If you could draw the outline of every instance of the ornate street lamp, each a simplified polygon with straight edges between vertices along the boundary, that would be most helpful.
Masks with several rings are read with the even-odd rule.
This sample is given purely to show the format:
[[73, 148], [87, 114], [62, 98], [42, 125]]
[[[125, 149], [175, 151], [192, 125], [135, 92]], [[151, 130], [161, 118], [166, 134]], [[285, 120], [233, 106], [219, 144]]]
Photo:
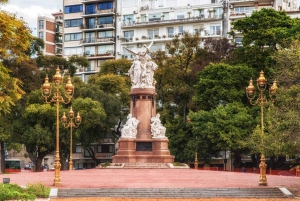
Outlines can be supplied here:
[[[254, 88], [252, 77], [251, 79], [247, 88], [246, 86], [246, 93], [247, 97], [249, 100], [250, 104], [255, 105], [260, 105], [261, 113], [261, 137], [262, 135], [261, 142], [261, 146], [264, 147], [264, 142], [263, 138], [264, 134], [264, 114], [263, 110], [264, 108], [264, 104], [268, 102], [268, 101], [264, 93], [266, 89], [267, 85], [267, 80], [264, 76], [264, 72], [262, 71], [261, 70], [260, 75], [260, 76], [257, 80], [257, 87], [259, 91], [259, 92], [258, 96], [256, 100], [253, 100], [256, 98], [255, 87]], [[267, 185], [266, 170], [267, 165], [266, 165], [265, 161], [265, 157], [263, 153], [261, 153], [261, 161], [259, 166], [260, 170], [259, 185], [265, 186]], [[276, 95], [277, 89], [278, 89], [276, 79], [271, 87], [270, 86], [269, 93], [269, 97], [273, 104], [276, 99]]]
[[[46, 103], [56, 103], [56, 147], [55, 162], [54, 167], [55, 169], [54, 186], [60, 186], [61, 182], [60, 175], [60, 170], [61, 166], [60, 162], [59, 145], [59, 104], [61, 103], [68, 104], [73, 96], [74, 92], [74, 87], [72, 83], [71, 84], [71, 80], [70, 76], [68, 77], [67, 82], [64, 87], [64, 90], [60, 88], [62, 88], [62, 75], [61, 77], [59, 66], [57, 66], [56, 73], [53, 77], [53, 83], [49, 83], [49, 80], [48, 75], [46, 75], [45, 82], [42, 86], [42, 96], [43, 96]], [[64, 91], [63, 96], [60, 90]]]
[[[82, 119], [79, 114], [79, 112], [78, 112], [76, 117], [75, 118], [75, 123], [73, 123], [74, 115], [74, 113], [71, 106], [70, 110], [68, 114], [68, 118], [65, 114], [65, 111], [61, 119], [63, 124], [65, 128], [70, 128], [70, 151], [69, 166], [69, 170], [72, 170], [73, 168], [72, 150], [72, 128], [78, 128], [78, 127], [80, 124]], [[67, 121], [68, 119], [69, 117], [69, 122]]]
[[[198, 156], [197, 152], [198, 150], [196, 145], [195, 158], [195, 163], [194, 161], [195, 170], [198, 170]], [[197, 141], [197, 135], [196, 137], [196, 143]]]

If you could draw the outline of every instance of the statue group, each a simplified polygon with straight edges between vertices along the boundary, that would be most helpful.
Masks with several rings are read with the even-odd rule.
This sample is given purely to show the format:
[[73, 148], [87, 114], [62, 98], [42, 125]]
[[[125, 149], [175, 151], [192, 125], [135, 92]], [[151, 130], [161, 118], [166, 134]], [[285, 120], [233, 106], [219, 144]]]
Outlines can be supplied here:
[[[152, 61], [150, 56], [148, 54], [149, 50], [153, 43], [153, 40], [149, 46], [143, 45], [147, 49], [143, 52], [135, 52], [126, 48], [128, 52], [132, 53], [134, 56], [134, 60], [128, 73], [131, 79], [132, 87], [133, 89], [136, 88], [142, 89], [149, 88], [155, 89], [155, 85], [156, 81], [153, 77], [154, 76], [154, 72], [158, 67], [158, 65]], [[121, 130], [121, 138], [136, 138], [137, 134], [137, 128], [140, 121], [134, 117], [130, 114], [128, 114], [126, 123]], [[148, 120], [152, 123], [150, 125], [152, 138], [166, 138], [165, 133], [166, 129], [161, 123], [159, 113], [154, 117], [150, 117], [152, 118]]]
[[153, 42], [154, 41], [152, 41], [149, 46], [144, 45], [147, 51], [143, 52], [139, 52], [137, 53], [133, 51], [126, 48], [125, 47], [126, 50], [134, 55], [134, 60], [128, 73], [131, 79], [132, 87], [133, 88], [142, 88], [140, 89], [149, 88], [154, 88], [156, 82], [153, 77], [154, 75], [154, 71], [157, 69], [158, 65], [153, 62], [150, 55], [148, 55], [150, 47], [152, 46]]

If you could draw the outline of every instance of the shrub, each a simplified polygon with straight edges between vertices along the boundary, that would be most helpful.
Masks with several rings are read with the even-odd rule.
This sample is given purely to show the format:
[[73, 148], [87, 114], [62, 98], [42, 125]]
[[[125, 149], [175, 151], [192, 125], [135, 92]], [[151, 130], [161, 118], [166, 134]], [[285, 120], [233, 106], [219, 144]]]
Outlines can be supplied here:
[[11, 200], [35, 200], [36, 197], [48, 197], [50, 193], [50, 188], [45, 186], [41, 184], [28, 184], [28, 186], [24, 188], [21, 187], [16, 184], [0, 184], [0, 201]]

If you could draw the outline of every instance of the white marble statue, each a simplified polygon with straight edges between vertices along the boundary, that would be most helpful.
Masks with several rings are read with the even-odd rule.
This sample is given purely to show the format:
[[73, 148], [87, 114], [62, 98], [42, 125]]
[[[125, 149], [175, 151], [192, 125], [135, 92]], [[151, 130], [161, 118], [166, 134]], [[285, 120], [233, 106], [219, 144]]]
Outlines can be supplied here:
[[126, 123], [121, 130], [121, 138], [136, 138], [137, 132], [137, 127], [140, 121], [138, 120], [130, 114], [129, 113], [127, 117], [127, 121]]
[[156, 82], [153, 77], [154, 75], [154, 71], [157, 69], [158, 65], [153, 62], [148, 54], [149, 50], [153, 43], [153, 41], [152, 41], [149, 46], [144, 45], [145, 49], [146, 48], [145, 52], [141, 52], [141, 51], [137, 53], [133, 51], [126, 48], [125, 49], [134, 55], [134, 60], [130, 69], [128, 73], [131, 79], [132, 84], [132, 88], [142, 88], [140, 89], [149, 88], [154, 88]]
[[166, 128], [162, 125], [160, 120], [159, 117], [160, 119], [160, 114], [157, 114], [156, 117], [152, 117], [151, 120], [151, 125], [150, 123], [151, 129], [151, 133], [153, 138], [166, 138], [165, 134], [166, 132]]

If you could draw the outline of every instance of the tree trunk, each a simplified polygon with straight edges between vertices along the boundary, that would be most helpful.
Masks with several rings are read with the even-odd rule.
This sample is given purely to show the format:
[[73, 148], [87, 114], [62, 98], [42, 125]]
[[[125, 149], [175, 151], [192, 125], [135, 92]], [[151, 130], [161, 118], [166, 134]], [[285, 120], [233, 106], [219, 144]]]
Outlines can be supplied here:
[[0, 163], [1, 173], [5, 172], [5, 154], [4, 143], [2, 140], [0, 143], [0, 149], [1, 151], [0, 156], [1, 154], [0, 159]]

